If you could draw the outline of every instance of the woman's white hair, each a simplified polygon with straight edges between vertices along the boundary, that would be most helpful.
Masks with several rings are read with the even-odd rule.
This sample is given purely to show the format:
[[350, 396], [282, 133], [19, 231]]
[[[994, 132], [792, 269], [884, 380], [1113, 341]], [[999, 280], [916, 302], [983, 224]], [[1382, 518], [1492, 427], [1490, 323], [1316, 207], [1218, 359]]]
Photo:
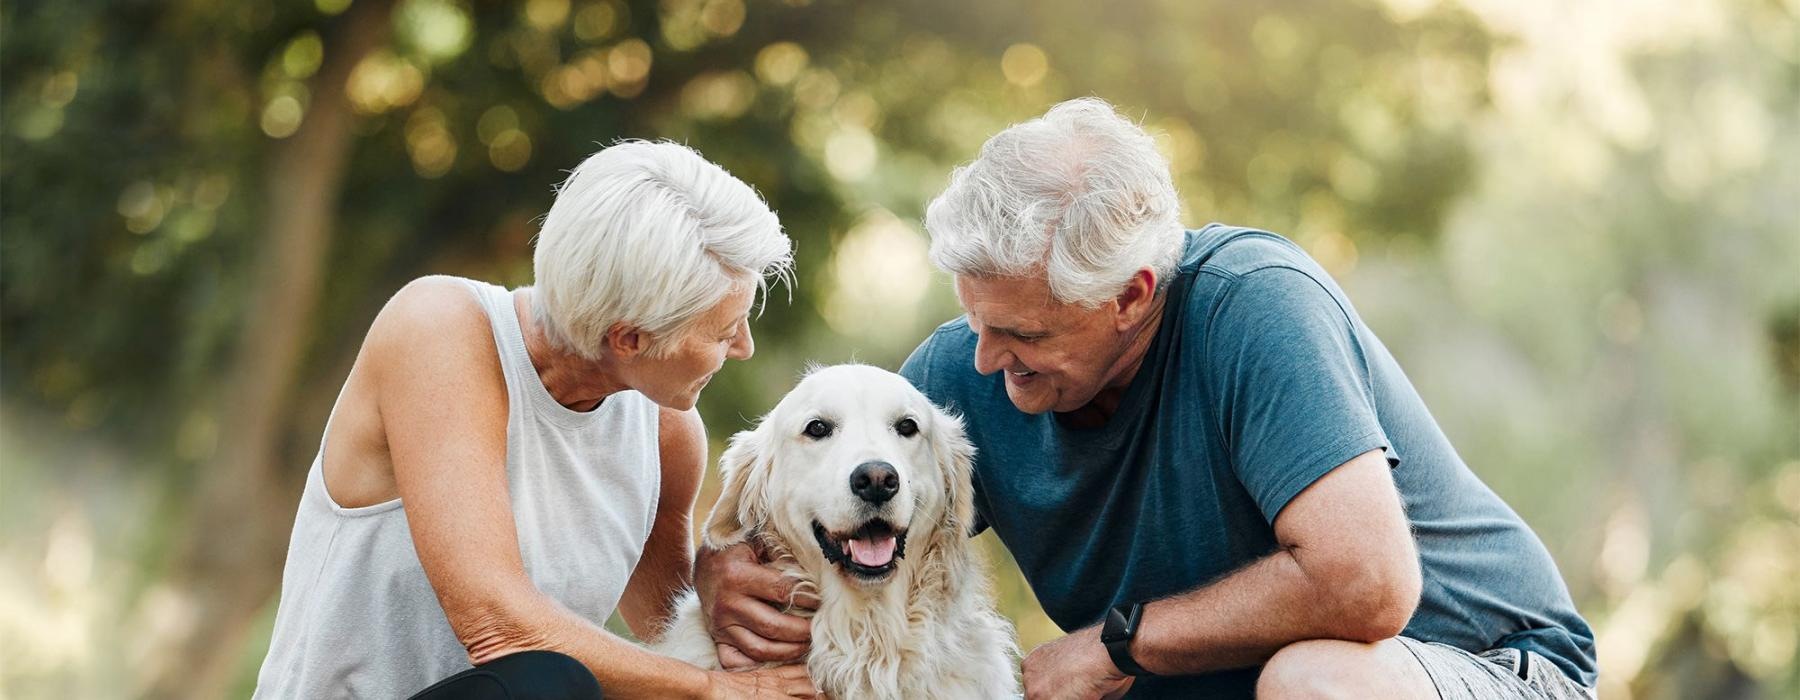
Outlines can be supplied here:
[[753, 283], [763, 292], [770, 276], [791, 283], [792, 246], [774, 213], [754, 190], [690, 148], [674, 143], [630, 140], [603, 149], [580, 164], [562, 185], [537, 237], [534, 264], [536, 296], [533, 312], [554, 345], [588, 359], [598, 358], [609, 330], [619, 324], [648, 333], [646, 354], [664, 355], [690, 322], [740, 286]]
[[1171, 179], [1169, 164], [1146, 131], [1117, 113], [1109, 103], [1097, 98], [1081, 98], [1057, 104], [1042, 117], [1009, 127], [985, 142], [976, 160], [953, 171], [948, 187], [927, 206], [926, 227], [932, 240], [930, 255], [935, 265], [953, 274], [977, 277], [1024, 277], [1043, 273], [1056, 301], [1093, 307], [1115, 297], [1138, 269], [1152, 268], [1160, 285], [1170, 281], [1181, 254], [1184, 234], [1180, 221], [1180, 204]]

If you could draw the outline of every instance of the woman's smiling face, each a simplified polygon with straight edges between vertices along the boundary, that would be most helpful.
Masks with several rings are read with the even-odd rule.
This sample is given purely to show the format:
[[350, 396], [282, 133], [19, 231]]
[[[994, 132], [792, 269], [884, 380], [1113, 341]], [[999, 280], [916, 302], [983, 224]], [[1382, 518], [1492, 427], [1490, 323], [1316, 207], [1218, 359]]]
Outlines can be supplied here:
[[716, 304], [680, 330], [666, 353], [659, 357], [644, 359], [634, 388], [659, 405], [678, 410], [687, 410], [694, 407], [701, 391], [728, 359], [743, 360], [753, 356], [754, 345], [747, 319], [756, 294], [756, 285], [739, 283]]

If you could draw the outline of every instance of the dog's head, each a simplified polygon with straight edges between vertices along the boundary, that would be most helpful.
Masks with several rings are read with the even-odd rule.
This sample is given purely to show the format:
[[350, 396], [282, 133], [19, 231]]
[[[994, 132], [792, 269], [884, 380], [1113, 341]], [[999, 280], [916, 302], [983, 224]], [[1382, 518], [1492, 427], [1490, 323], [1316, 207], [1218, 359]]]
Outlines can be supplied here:
[[719, 547], [742, 541], [752, 533], [773, 534], [808, 570], [834, 569], [853, 584], [871, 586], [885, 583], [903, 563], [909, 541], [928, 549], [944, 536], [963, 538], [973, 514], [969, 482], [972, 452], [959, 419], [937, 408], [901, 376], [870, 366], [840, 365], [813, 370], [752, 430], [736, 434], [720, 463], [725, 487], [704, 528], [708, 545]]

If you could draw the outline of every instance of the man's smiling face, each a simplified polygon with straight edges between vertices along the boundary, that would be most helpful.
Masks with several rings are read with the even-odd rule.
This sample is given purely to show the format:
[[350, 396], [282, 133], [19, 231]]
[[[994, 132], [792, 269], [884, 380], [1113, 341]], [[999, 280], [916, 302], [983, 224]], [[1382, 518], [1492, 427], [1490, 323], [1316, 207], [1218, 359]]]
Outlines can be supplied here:
[[1046, 279], [1040, 275], [1001, 278], [957, 275], [956, 292], [978, 341], [974, 360], [977, 371], [984, 375], [1003, 370], [1008, 397], [1019, 410], [1033, 415], [1048, 411], [1071, 412], [1086, 405], [1115, 379], [1120, 361], [1130, 344], [1117, 299], [1092, 308], [1058, 302], [1053, 298]]

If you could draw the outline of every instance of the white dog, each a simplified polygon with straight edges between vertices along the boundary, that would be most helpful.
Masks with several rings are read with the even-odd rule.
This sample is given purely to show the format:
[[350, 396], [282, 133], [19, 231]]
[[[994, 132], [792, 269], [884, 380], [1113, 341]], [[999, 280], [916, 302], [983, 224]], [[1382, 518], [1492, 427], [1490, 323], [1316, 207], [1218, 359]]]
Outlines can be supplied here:
[[[705, 525], [703, 538], [713, 548], [755, 540], [788, 575], [821, 598], [813, 620], [808, 672], [821, 691], [838, 700], [869, 698], [1004, 698], [1018, 695], [1014, 666], [1017, 650], [1011, 625], [994, 611], [982, 562], [967, 540], [972, 518], [971, 447], [959, 419], [935, 407], [901, 376], [869, 366], [842, 365], [813, 370], [752, 430], [736, 434], [721, 461], [723, 490]], [[655, 649], [704, 668], [720, 667], [698, 600], [690, 591], [677, 602], [676, 614]]]

